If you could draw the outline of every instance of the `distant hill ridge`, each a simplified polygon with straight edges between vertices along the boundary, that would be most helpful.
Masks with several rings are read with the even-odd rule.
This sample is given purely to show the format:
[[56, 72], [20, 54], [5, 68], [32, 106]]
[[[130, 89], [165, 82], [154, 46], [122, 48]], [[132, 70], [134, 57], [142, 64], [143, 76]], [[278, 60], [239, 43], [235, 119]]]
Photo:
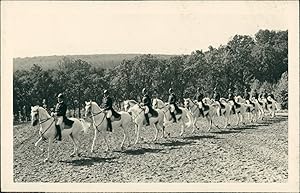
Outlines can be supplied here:
[[[80, 59], [86, 61], [92, 65], [92, 66], [104, 68], [112, 68], [119, 64], [125, 59], [131, 59], [137, 56], [140, 56], [144, 54], [93, 54], [91, 55], [64, 55], [42, 56], [19, 58], [14, 58], [13, 61], [14, 67], [14, 71], [19, 70], [27, 70], [31, 68], [33, 64], [37, 64], [41, 66], [44, 70], [53, 69], [57, 66], [59, 61], [64, 57], [66, 57], [74, 59]], [[155, 56], [166, 59], [176, 55], [174, 55], [152, 54]]]

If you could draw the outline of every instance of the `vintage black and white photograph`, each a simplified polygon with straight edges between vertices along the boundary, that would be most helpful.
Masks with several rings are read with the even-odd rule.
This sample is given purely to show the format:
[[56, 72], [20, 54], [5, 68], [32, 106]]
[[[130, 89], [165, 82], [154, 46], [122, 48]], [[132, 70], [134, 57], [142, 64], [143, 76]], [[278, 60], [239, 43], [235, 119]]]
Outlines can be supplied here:
[[[290, 8], [299, 3], [283, 1], [252, 2], [240, 1], [210, 2], [204, 1], [138, 2], [57, 2], [17, 2], [4, 4], [4, 20], [2, 32], [7, 39], [7, 51], [2, 51], [12, 57], [10, 68], [11, 90], [11, 107], [10, 114], [12, 126], [4, 129], [11, 130], [12, 179], [13, 183], [183, 183], [222, 183], [287, 184], [291, 178], [289, 171], [289, 133], [296, 129], [290, 126], [290, 86], [290, 74], [296, 64], [290, 64]], [[7, 99], [2, 96], [3, 104]]]

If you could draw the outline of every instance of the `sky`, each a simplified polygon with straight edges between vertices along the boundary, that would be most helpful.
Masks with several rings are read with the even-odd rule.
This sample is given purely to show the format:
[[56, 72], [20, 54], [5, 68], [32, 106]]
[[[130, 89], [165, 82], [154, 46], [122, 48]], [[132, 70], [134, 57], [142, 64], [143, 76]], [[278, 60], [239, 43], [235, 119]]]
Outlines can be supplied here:
[[236, 34], [254, 36], [259, 29], [282, 30], [288, 30], [288, 15], [291, 2], [274, 2], [270, 1], [264, 2], [254, 1], [250, 2], [236, 1], [213, 2], [200, 1], [148, 2], [144, 1], [140, 2], [131, 1], [127, 2], [99, 2], [65, 1], [61, 2], [45, 1], [15, 1], [11, 2], [5, 1], [1, 3], [2, 29], [2, 43], [12, 52], [14, 57], [23, 57], [57, 55], [88, 54], [148, 53], [153, 54], [189, 54], [195, 50], [207, 50], [209, 45], [216, 47], [226, 43]]

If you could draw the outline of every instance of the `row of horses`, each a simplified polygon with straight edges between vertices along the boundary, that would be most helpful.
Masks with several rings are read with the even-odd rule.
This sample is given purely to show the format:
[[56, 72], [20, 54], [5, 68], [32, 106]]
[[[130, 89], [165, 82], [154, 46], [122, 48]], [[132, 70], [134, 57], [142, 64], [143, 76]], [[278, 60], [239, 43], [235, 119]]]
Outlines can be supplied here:
[[[274, 99], [259, 99], [251, 98], [250, 103], [241, 97], [238, 96], [232, 101], [222, 98], [218, 102], [208, 98], [204, 98], [202, 101], [198, 102], [188, 98], [184, 98], [184, 105], [178, 108], [180, 113], [176, 113], [176, 118], [181, 126], [180, 136], [184, 134], [185, 129], [192, 129], [192, 133], [198, 128], [197, 121], [202, 118], [206, 118], [209, 123], [209, 131], [212, 127], [214, 118], [222, 116], [226, 118], [224, 129], [230, 125], [230, 119], [231, 115], [235, 115], [239, 118], [237, 124], [244, 123], [245, 117], [248, 113], [249, 121], [256, 121], [263, 118], [265, 115], [265, 111], [269, 111], [272, 117], [275, 115], [275, 110], [280, 108], [278, 104]], [[71, 156], [75, 155], [80, 156], [78, 147], [80, 143], [80, 135], [83, 130], [85, 134], [91, 126], [94, 128], [94, 136], [91, 148], [91, 152], [94, 152], [95, 144], [96, 143], [98, 134], [101, 133], [106, 145], [106, 151], [109, 151], [109, 145], [107, 141], [107, 127], [106, 112], [95, 102], [89, 101], [85, 103], [85, 119], [69, 118], [74, 121], [74, 122], [71, 128], [65, 128], [62, 132], [63, 138], [68, 136], [72, 141], [74, 146], [74, 150]], [[114, 130], [121, 128], [123, 133], [123, 139], [121, 143], [121, 149], [124, 149], [124, 144], [127, 139], [130, 147], [130, 141], [128, 138], [128, 134], [130, 130], [134, 129], [136, 137], [134, 144], [137, 144], [139, 140], [141, 128], [145, 126], [144, 108], [139, 103], [134, 100], [127, 100], [123, 102], [124, 111], [118, 112], [120, 116], [118, 117], [112, 117], [112, 126]], [[40, 137], [34, 146], [39, 147], [40, 143], [44, 140], [48, 141], [48, 153], [46, 159], [43, 161], [48, 161], [50, 157], [51, 148], [56, 136], [55, 117], [50, 116], [48, 112], [43, 107], [35, 106], [31, 108], [31, 118], [33, 126], [40, 125], [39, 133]], [[153, 141], [157, 140], [160, 130], [162, 138], [166, 137], [165, 128], [173, 124], [173, 122], [168, 103], [164, 103], [161, 99], [155, 98], [152, 102], [153, 107], [157, 113], [154, 115], [150, 116], [150, 127], [155, 128], [155, 133], [153, 139]], [[214, 124], [219, 130], [219, 126]]]

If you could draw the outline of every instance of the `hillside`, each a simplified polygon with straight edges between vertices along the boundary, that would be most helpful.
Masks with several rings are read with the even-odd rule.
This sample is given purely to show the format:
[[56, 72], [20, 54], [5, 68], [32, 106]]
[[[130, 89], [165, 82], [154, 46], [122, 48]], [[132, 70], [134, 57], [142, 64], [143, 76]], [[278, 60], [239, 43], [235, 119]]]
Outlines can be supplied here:
[[[13, 61], [14, 67], [14, 71], [19, 70], [26, 70], [30, 68], [33, 64], [37, 64], [39, 65], [44, 69], [51, 69], [55, 68], [60, 60], [64, 57], [68, 57], [74, 59], [81, 59], [88, 62], [89, 63], [94, 66], [104, 68], [112, 68], [117, 65], [121, 63], [124, 59], [130, 59], [143, 54], [96, 54], [92, 55], [74, 55], [56, 56], [58, 55], [50, 56], [40, 56], [34, 57], [18, 58], [14, 58]], [[168, 58], [174, 55], [155, 55], [161, 58]]]

